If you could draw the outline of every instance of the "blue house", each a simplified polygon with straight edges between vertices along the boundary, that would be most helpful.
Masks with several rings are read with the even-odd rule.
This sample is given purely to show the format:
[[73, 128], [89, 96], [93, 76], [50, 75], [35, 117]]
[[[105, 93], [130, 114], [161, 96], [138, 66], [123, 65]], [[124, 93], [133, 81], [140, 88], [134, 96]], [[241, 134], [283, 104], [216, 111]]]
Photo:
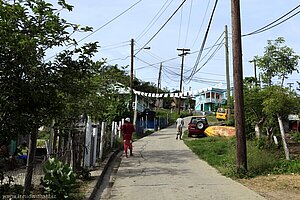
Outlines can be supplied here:
[[221, 85], [218, 85], [206, 88], [199, 91], [198, 94], [195, 94], [195, 101], [196, 99], [195, 107], [195, 111], [198, 112], [202, 111], [210, 113], [211, 112], [215, 112], [217, 108], [222, 106], [222, 105], [226, 104], [227, 96], [227, 94], [225, 86], [220, 84]]

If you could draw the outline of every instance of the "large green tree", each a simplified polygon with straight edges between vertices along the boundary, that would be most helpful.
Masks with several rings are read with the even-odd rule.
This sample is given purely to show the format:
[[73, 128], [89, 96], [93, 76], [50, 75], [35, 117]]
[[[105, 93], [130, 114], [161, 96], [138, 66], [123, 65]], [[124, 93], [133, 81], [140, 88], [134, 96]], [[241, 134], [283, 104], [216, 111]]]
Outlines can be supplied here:
[[298, 68], [299, 55], [296, 55], [292, 48], [289, 47], [285, 45], [284, 46], [285, 40], [282, 36], [274, 40], [269, 40], [264, 52], [264, 56], [255, 56], [254, 60], [255, 60], [258, 67], [262, 72], [262, 81], [269, 86], [272, 85], [272, 78], [277, 77], [278, 80], [280, 80], [280, 84], [282, 87], [286, 78], [294, 72], [299, 72]]
[[[45, 63], [44, 58], [47, 50], [62, 45], [72, 45], [77, 42], [70, 37], [69, 28], [73, 31], [79, 30], [79, 26], [67, 23], [67, 21], [59, 17], [59, 12], [50, 4], [42, 0], [17, 0], [13, 1], [0, 1], [0, 87], [1, 91], [0, 98], [0, 131], [1, 137], [14, 138], [21, 134], [30, 134], [29, 152], [27, 162], [27, 171], [25, 179], [25, 194], [29, 191], [31, 183], [37, 134], [39, 127], [50, 122], [50, 120], [61, 114], [64, 108], [64, 99], [67, 95], [71, 96], [73, 91], [69, 88], [75, 85], [81, 88], [86, 77], [90, 74], [93, 69], [91, 58], [96, 49], [97, 44], [86, 44], [81, 48], [77, 48], [73, 51], [65, 51], [58, 56], [55, 62], [47, 61]], [[59, 0], [58, 4], [64, 9], [72, 10], [72, 6], [66, 4], [64, 0]], [[75, 90], [79, 93], [75, 96], [79, 96], [86, 90]], [[80, 30], [89, 30], [89, 28], [83, 28]], [[76, 55], [76, 59], [71, 59]]]

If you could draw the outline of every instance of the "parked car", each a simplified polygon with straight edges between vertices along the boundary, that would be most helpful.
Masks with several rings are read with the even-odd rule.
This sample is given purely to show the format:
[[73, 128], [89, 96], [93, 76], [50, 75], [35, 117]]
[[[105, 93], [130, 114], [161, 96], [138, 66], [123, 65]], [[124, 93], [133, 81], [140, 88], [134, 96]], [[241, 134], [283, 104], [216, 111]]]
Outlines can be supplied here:
[[190, 121], [188, 125], [188, 137], [191, 137], [193, 135], [205, 135], [204, 133], [205, 129], [209, 126], [206, 116], [193, 116]]

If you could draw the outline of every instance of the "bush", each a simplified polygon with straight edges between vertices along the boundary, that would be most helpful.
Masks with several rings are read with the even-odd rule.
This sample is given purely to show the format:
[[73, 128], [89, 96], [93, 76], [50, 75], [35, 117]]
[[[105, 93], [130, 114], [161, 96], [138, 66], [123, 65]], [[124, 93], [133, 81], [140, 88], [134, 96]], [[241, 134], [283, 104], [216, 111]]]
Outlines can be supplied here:
[[41, 183], [44, 188], [45, 191], [51, 195], [53, 195], [58, 199], [71, 199], [70, 195], [71, 191], [73, 192], [76, 187], [75, 183], [76, 179], [76, 175], [68, 165], [64, 164], [58, 160], [54, 158], [49, 158], [51, 159], [47, 160], [45, 164], [43, 169], [45, 174], [45, 176], [41, 178]]
[[292, 135], [293, 139], [297, 141], [298, 142], [300, 142], [300, 132], [294, 132], [296, 133], [292, 133]]

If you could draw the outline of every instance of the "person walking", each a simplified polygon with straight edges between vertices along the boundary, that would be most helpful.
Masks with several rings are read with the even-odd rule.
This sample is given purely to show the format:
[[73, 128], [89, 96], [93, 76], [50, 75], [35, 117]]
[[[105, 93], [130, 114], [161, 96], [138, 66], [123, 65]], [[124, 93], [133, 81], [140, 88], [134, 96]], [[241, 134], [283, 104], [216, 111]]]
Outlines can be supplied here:
[[121, 127], [121, 131], [123, 139], [124, 147], [124, 151], [126, 159], [128, 156], [127, 152], [129, 147], [130, 152], [130, 156], [133, 156], [132, 150], [133, 151], [132, 141], [133, 143], [132, 136], [135, 131], [134, 125], [130, 122], [130, 118], [128, 116], [125, 120], [124, 124]]
[[176, 127], [177, 131], [176, 140], [178, 139], [178, 135], [180, 140], [182, 139], [182, 130], [184, 123], [183, 117], [181, 114], [180, 116], [176, 121]]

